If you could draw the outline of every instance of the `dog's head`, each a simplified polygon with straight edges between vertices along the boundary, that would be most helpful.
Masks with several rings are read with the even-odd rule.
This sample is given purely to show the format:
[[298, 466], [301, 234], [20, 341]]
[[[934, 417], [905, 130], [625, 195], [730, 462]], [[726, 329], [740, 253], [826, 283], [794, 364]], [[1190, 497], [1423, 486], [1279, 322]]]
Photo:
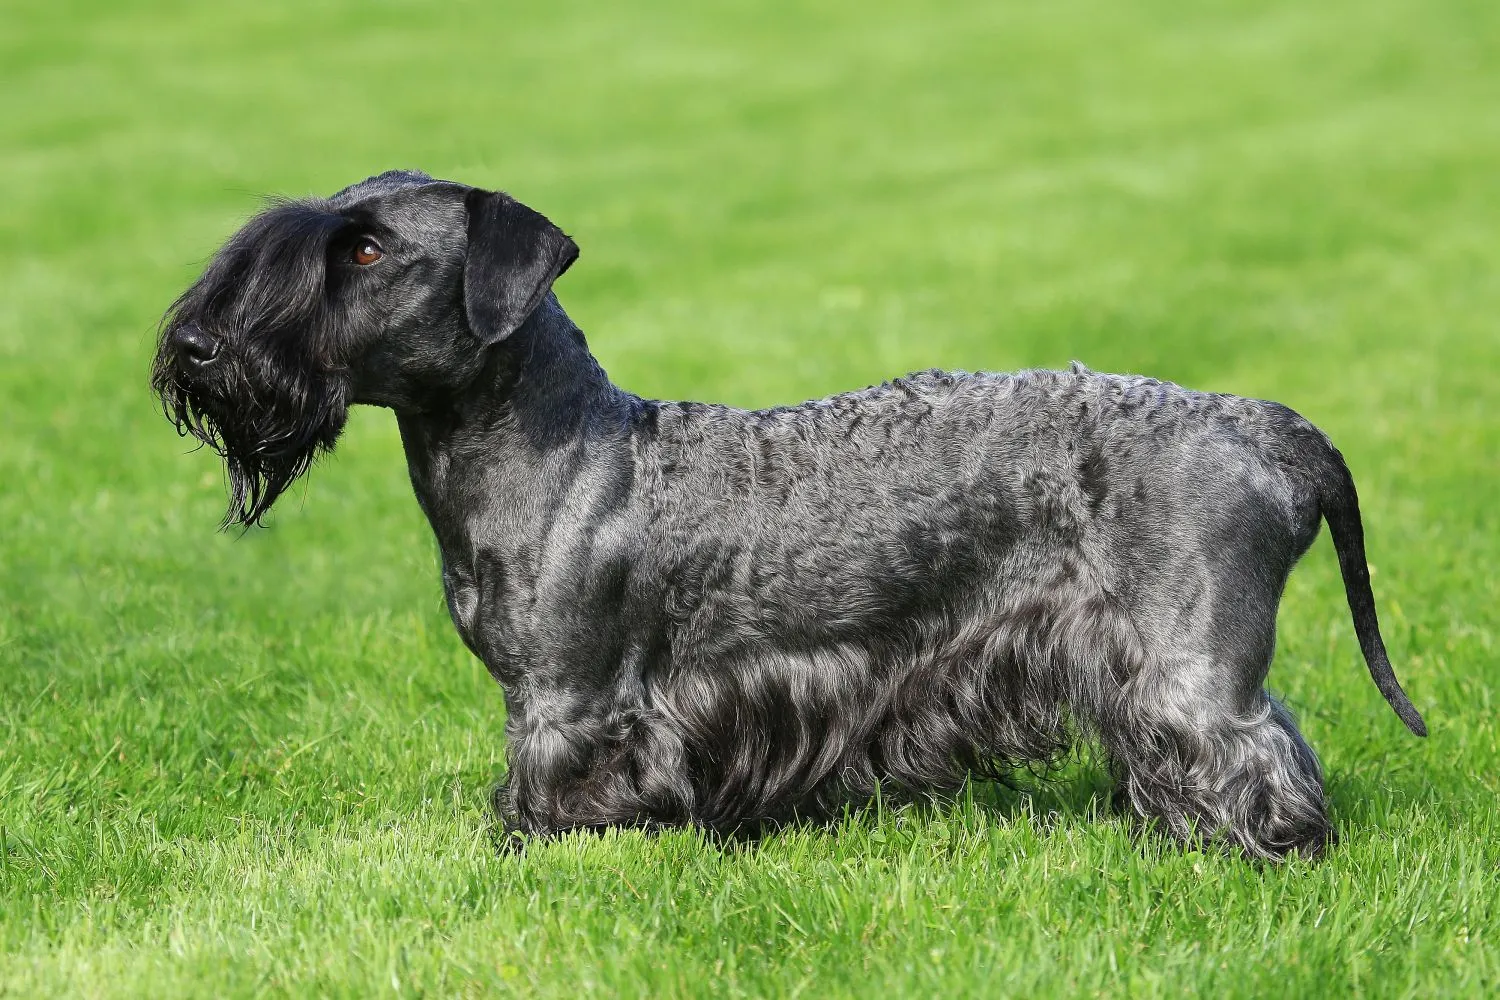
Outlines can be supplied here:
[[321, 453], [334, 445], [353, 402], [419, 409], [434, 405], [478, 374], [487, 348], [505, 339], [526, 321], [577, 256], [577, 245], [544, 217], [508, 196], [407, 172], [389, 172], [345, 189], [326, 200], [277, 201], [246, 224], [220, 249], [199, 279], [170, 307], [162, 322], [151, 382], [175, 426], [213, 448], [226, 462], [231, 496], [225, 523], [257, 524], [277, 498]]

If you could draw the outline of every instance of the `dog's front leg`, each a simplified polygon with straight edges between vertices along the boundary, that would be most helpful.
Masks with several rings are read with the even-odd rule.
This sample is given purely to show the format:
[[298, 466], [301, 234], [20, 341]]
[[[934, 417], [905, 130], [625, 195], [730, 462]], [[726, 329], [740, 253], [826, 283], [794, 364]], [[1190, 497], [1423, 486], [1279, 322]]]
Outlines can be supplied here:
[[507, 748], [508, 774], [506, 782], [496, 788], [491, 804], [507, 829], [529, 835], [548, 836], [574, 829], [597, 829], [613, 826], [676, 826], [691, 821], [695, 795], [684, 760], [681, 743], [658, 719], [636, 710], [623, 711], [616, 707], [600, 712], [589, 709], [600, 700], [580, 697], [578, 693], [532, 692], [523, 704], [508, 697]]

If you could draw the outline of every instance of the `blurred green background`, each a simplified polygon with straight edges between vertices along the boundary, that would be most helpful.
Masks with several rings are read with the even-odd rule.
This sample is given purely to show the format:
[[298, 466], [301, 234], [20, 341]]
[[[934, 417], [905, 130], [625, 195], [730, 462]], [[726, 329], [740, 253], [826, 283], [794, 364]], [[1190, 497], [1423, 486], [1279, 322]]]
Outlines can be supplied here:
[[[812, 4], [4, 3], [0, 30], [0, 995], [531, 994], [1081, 994], [1196, 990], [1221, 995], [1479, 995], [1500, 985], [1500, 755], [1496, 738], [1500, 440], [1500, 5], [1457, 1]], [[574, 234], [584, 253], [557, 291], [615, 381], [641, 394], [768, 406], [860, 386], [916, 368], [1061, 367], [1071, 360], [1289, 403], [1332, 434], [1359, 479], [1386, 633], [1398, 671], [1434, 730], [1426, 744], [1407, 738], [1364, 675], [1326, 540], [1292, 579], [1273, 678], [1323, 756], [1343, 844], [1324, 865], [1270, 869], [1139, 841], [1103, 805], [1096, 766], [1028, 795], [983, 788], [949, 808], [881, 811], [736, 851], [684, 834], [575, 838], [507, 859], [489, 850], [483, 799], [503, 760], [500, 692], [461, 647], [442, 609], [434, 546], [411, 498], [392, 416], [358, 411], [337, 454], [283, 500], [265, 532], [214, 534], [224, 497], [218, 464], [176, 438], [145, 389], [156, 318], [264, 194], [323, 194], [392, 166], [508, 190]]]

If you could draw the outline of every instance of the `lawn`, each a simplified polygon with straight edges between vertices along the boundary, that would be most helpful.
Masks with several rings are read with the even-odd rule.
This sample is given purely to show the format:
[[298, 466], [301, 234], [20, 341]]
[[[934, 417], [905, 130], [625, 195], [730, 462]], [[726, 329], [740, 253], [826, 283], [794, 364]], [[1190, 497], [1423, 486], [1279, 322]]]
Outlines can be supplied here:
[[[92, 4], [11, 0], [0, 11], [0, 938], [0, 996], [523, 995], [942, 995], [1475, 996], [1500, 990], [1500, 214], [1500, 6], [1488, 0], [1147, 3], [653, 4]], [[584, 254], [557, 290], [615, 380], [640, 394], [769, 405], [861, 386], [916, 368], [1006, 369], [1083, 363], [1289, 403], [1331, 433], [1359, 479], [1384, 630], [1397, 670], [1433, 730], [1426, 742], [1408, 736], [1365, 676], [1325, 534], [1291, 580], [1272, 677], [1323, 757], [1341, 843], [1324, 862], [1267, 868], [1140, 838], [1110, 809], [1100, 765], [1076, 762], [1061, 781], [974, 788], [949, 805], [866, 810], [827, 829], [788, 829], [755, 846], [718, 846], [690, 832], [569, 837], [508, 857], [492, 850], [485, 793], [503, 770], [502, 696], [446, 620], [433, 541], [411, 496], [392, 415], [357, 411], [339, 451], [282, 501], [267, 530], [215, 534], [224, 491], [217, 461], [178, 440], [145, 389], [157, 316], [264, 193], [321, 193], [397, 165], [512, 191], [572, 232]]]

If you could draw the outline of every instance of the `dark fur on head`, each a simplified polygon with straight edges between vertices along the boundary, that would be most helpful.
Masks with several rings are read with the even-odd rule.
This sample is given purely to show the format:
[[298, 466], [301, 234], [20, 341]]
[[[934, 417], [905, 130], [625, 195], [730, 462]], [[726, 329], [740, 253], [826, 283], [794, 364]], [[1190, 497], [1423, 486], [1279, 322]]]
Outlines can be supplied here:
[[[577, 257], [577, 247], [558, 227], [506, 194], [435, 179], [416, 171], [388, 171], [322, 199], [275, 201], [231, 237], [202, 275], [170, 308], [162, 321], [151, 383], [179, 432], [204, 442], [225, 460], [231, 499], [224, 523], [257, 524], [291, 483], [336, 443], [351, 404], [369, 403], [411, 412], [438, 405], [480, 371], [487, 348], [505, 339], [540, 306], [555, 280]], [[384, 249], [375, 265], [361, 265], [351, 252], [371, 239]], [[184, 343], [195, 340], [215, 352], [210, 363], [194, 364]]]
[[[343, 349], [348, 340], [345, 330], [354, 320], [328, 291], [329, 255], [355, 225], [314, 202], [273, 202], [226, 243], [203, 274], [169, 309], [160, 327], [160, 345], [152, 370], [152, 385], [180, 433], [197, 438], [224, 458], [231, 495], [224, 523], [257, 524], [276, 500], [319, 454], [332, 448], [345, 424], [349, 402]], [[212, 371], [188, 380], [178, 366], [168, 345], [185, 324], [197, 325], [221, 339], [223, 355]]]

